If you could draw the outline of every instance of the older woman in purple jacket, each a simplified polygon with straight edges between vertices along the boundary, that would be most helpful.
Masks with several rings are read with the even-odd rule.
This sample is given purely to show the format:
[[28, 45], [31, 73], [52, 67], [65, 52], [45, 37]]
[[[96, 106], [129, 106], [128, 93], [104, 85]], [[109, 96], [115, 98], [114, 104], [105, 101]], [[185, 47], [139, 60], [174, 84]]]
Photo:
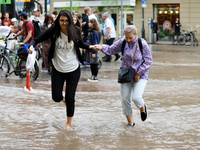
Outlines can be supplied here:
[[[128, 126], [133, 127], [134, 127], [135, 123], [133, 120], [133, 112], [131, 102], [132, 100], [138, 109], [139, 108], [141, 115], [141, 121], [145, 121], [147, 117], [147, 108], [142, 97], [144, 91], [147, 83], [149, 71], [150, 68], [152, 63], [152, 57], [151, 52], [145, 40], [141, 39], [142, 46], [142, 50], [140, 50], [137, 34], [137, 29], [134, 25], [130, 25], [126, 27], [125, 27], [124, 31], [126, 42], [124, 49], [124, 52], [122, 61], [120, 69], [121, 68], [123, 68], [130, 67], [134, 54], [135, 49], [137, 44], [137, 46], [136, 53], [132, 67], [133, 75], [132, 82], [120, 83], [120, 91], [123, 114], [126, 116], [128, 122]], [[120, 39], [110, 46], [106, 45], [96, 45], [95, 48], [96, 50], [100, 50], [104, 53], [108, 55], [111, 55], [119, 53], [122, 51], [122, 46], [124, 39]]]

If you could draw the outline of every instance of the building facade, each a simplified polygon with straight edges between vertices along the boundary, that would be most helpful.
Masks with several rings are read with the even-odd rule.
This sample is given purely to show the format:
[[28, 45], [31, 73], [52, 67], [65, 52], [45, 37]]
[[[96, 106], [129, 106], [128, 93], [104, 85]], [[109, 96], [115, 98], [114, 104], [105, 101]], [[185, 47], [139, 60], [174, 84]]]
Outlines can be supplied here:
[[[158, 24], [160, 35], [164, 36], [166, 37], [160, 37], [160, 40], [164, 40], [173, 35], [174, 27], [175, 18], [179, 18], [181, 25], [182, 23], [181, 30], [186, 30], [190, 31], [197, 30], [196, 37], [200, 42], [200, 5], [199, 0], [167, 0], [169, 1], [163, 0], [146, 0], [146, 6], [144, 9], [144, 19], [145, 39], [148, 40], [149, 30], [149, 24], [148, 19], [151, 18], [156, 20]], [[100, 28], [101, 28], [103, 21], [101, 17], [104, 12], [109, 11], [114, 19], [116, 23], [116, 34], [119, 39], [121, 36], [121, 0], [99, 0], [95, 1], [93, 0], [89, 0], [81, 1], [73, 0], [73, 10], [75, 10], [80, 14], [84, 13], [84, 7], [89, 6], [94, 10], [98, 10], [99, 14], [98, 19]], [[123, 20], [124, 26], [135, 24], [138, 29], [138, 37], [143, 37], [141, 32], [142, 28], [142, 0], [123, 0]], [[50, 0], [50, 12], [57, 10], [58, 12], [63, 9], [67, 9], [70, 10], [70, 0], [66, 1], [67, 0]]]
[[[148, 27], [148, 18], [154, 18], [157, 22], [159, 27], [159, 31], [165, 34], [165, 36], [169, 36], [173, 33], [174, 29], [174, 23], [176, 18], [179, 18], [180, 23], [182, 24], [181, 28], [181, 32], [183, 30], [192, 31], [196, 30], [197, 31], [196, 36], [199, 42], [200, 40], [200, 1], [198, 0], [150, 0], [146, 0], [146, 8], [144, 8], [144, 21], [145, 33], [145, 37], [148, 41], [148, 32], [149, 34]], [[140, 37], [141, 36], [142, 24], [142, 0], [136, 0], [136, 5], [134, 8], [134, 25], [136, 25], [138, 29], [138, 33]]]

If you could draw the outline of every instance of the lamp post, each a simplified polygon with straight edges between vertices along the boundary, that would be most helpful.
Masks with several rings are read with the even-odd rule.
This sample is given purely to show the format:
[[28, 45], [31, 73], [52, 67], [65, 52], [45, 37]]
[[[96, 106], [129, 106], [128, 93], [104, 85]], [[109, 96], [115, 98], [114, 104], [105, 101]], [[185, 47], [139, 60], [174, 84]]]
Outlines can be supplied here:
[[146, 6], [146, 0], [142, 0], [142, 31], [141, 29], [142, 34], [142, 38], [146, 39], [145, 38], [145, 34], [144, 21], [144, 9]]
[[72, 10], [73, 0], [70, 0], [70, 9], [71, 15], [73, 10], [73, 8]]
[[121, 0], [121, 39], [123, 36], [123, 0]]

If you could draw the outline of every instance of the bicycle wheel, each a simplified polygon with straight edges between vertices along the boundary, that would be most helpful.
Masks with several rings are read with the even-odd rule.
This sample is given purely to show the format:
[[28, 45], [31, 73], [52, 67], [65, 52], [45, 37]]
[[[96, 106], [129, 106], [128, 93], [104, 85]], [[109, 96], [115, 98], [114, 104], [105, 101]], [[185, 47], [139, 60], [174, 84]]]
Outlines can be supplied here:
[[19, 61], [19, 63], [17, 67], [16, 66], [17, 70], [19, 69], [18, 73], [20, 78], [25, 78], [26, 76], [26, 59], [25, 58], [21, 58]]
[[185, 35], [185, 44], [186, 46], [190, 46], [192, 43], [192, 36], [191, 35], [187, 35], [186, 37]]
[[184, 35], [182, 33], [179, 38], [179, 42], [182, 46], [184, 43]]
[[99, 70], [102, 66], [102, 64], [101, 60], [98, 60], [98, 68]]
[[9, 74], [10, 69], [10, 65], [7, 57], [3, 56], [1, 56], [0, 59], [0, 76], [5, 76], [7, 79], [7, 77]]

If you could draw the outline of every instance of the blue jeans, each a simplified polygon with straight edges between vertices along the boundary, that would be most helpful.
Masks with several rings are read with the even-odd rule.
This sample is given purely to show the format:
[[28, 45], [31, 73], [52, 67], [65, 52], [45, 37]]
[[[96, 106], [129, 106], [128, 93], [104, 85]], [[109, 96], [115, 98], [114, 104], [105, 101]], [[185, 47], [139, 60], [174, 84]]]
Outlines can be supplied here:
[[144, 101], [142, 97], [143, 93], [147, 83], [147, 80], [143, 79], [141, 79], [137, 82], [131, 83], [132, 82], [122, 83], [120, 85], [120, 89], [121, 101], [123, 114], [127, 116], [130, 115], [134, 114], [133, 113], [131, 101], [133, 101], [137, 108], [141, 108], [144, 104]]

